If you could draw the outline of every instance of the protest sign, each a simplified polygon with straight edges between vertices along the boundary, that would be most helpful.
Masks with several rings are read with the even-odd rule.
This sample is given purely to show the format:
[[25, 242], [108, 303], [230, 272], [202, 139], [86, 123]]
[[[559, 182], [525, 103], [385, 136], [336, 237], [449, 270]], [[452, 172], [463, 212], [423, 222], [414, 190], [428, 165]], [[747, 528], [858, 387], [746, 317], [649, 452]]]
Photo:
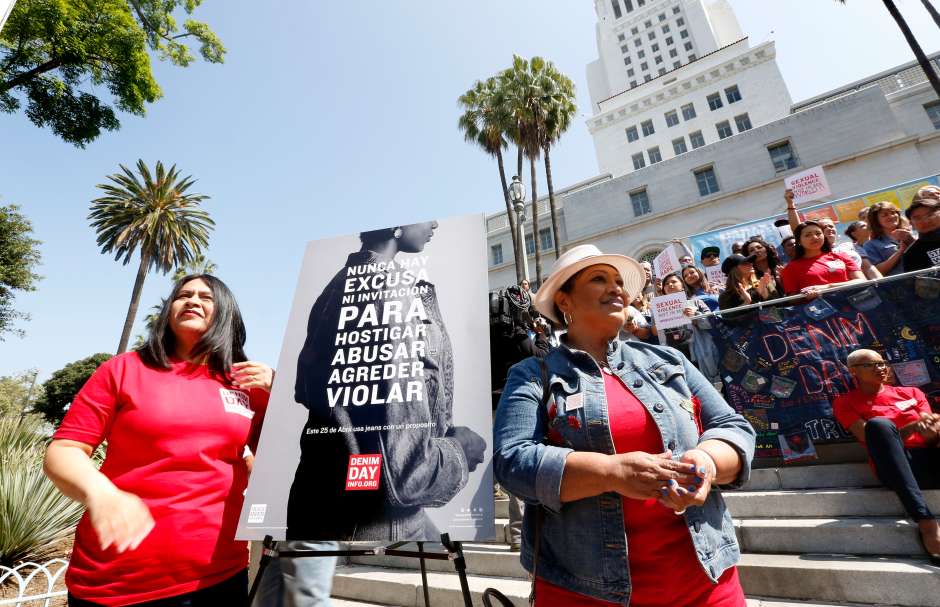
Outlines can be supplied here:
[[855, 440], [833, 417], [831, 403], [837, 394], [848, 391], [854, 385], [845, 361], [849, 353], [859, 348], [874, 348], [890, 363], [898, 385], [919, 386], [935, 404], [940, 404], [940, 304], [937, 292], [917, 288], [919, 283], [929, 278], [910, 278], [828, 293], [809, 303], [790, 307], [769, 307], [749, 313], [750, 323], [737, 318], [733, 326], [723, 322], [713, 322], [712, 334], [721, 358], [720, 371], [725, 383], [728, 402], [751, 422], [758, 434], [756, 457], [783, 457], [787, 461], [813, 456], [811, 445]]
[[654, 297], [651, 302], [651, 306], [655, 325], [659, 330], [687, 325], [691, 323], [690, 318], [684, 314], [687, 300], [685, 292], [679, 292], [671, 294]]
[[813, 201], [817, 201], [826, 196], [832, 195], [822, 166], [817, 166], [812, 168], [790, 176], [784, 179], [785, 188], [793, 191], [794, 197], [793, 204], [799, 204]]
[[724, 286], [727, 281], [727, 277], [722, 271], [720, 266], [709, 266], [705, 268], [706, 280], [710, 283]]
[[480, 215], [404, 226], [311, 242], [307, 247], [281, 351], [277, 373], [237, 531], [238, 539], [352, 540], [374, 541], [437, 540], [443, 531], [456, 540], [492, 539], [495, 535], [492, 493], [492, 429], [489, 357], [488, 334], [487, 276], [484, 222]]
[[680, 270], [681, 267], [676, 253], [674, 247], [670, 245], [666, 247], [661, 253], [654, 258], [653, 265], [654, 275], [660, 278], [662, 278], [671, 273]]

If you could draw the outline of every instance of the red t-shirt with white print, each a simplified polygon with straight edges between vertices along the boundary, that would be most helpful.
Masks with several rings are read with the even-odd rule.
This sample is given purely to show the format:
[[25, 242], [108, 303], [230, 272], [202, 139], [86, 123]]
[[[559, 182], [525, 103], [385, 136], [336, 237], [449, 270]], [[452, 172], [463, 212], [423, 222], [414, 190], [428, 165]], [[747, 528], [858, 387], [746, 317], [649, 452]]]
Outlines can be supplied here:
[[781, 272], [781, 277], [786, 294], [791, 295], [799, 293], [801, 289], [811, 286], [817, 286], [850, 281], [850, 272], [861, 270], [854, 260], [846, 254], [837, 252], [828, 252], [812, 258], [804, 257], [790, 261]]
[[[867, 421], [875, 417], [885, 417], [900, 428], [918, 421], [921, 413], [932, 413], [931, 408], [923, 392], [915, 387], [899, 387], [884, 385], [878, 394], [865, 394], [856, 388], [835, 398], [833, 405], [834, 415], [841, 425], [847, 429], [858, 420]], [[919, 433], [913, 432], [904, 439], [905, 448], [919, 448], [927, 446], [924, 438]]]
[[78, 441], [95, 447], [107, 439], [107, 455], [100, 471], [120, 489], [139, 496], [149, 509], [156, 525], [137, 549], [118, 554], [113, 546], [103, 551], [86, 512], [78, 526], [65, 583], [75, 597], [104, 605], [123, 605], [185, 594], [223, 581], [247, 567], [247, 544], [233, 539], [247, 482], [247, 466], [243, 458], [244, 446], [255, 449], [269, 394], [261, 390], [241, 391], [210, 373], [206, 366], [173, 360], [169, 371], [147, 367], [135, 351], [114, 357], [99, 367], [74, 399], [54, 438]]

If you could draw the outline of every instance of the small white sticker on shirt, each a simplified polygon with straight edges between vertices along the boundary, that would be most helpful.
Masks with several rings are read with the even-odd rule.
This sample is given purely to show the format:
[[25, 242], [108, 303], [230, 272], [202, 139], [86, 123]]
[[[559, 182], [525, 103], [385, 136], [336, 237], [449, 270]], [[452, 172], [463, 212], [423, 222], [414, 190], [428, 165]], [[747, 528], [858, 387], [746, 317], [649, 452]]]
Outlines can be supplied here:
[[826, 264], [828, 266], [829, 272], [834, 272], [845, 269], [845, 263], [841, 261], [827, 261]]
[[583, 408], [584, 402], [584, 394], [579, 392], [568, 396], [565, 401], [565, 412], [567, 413], [579, 409]]
[[259, 524], [264, 522], [266, 512], [267, 504], [251, 504], [247, 519], [247, 523], [252, 524]]
[[223, 405], [226, 412], [240, 415], [252, 420], [255, 412], [251, 410], [248, 395], [241, 391], [220, 388], [219, 390]]
[[896, 402], [895, 405], [899, 410], [904, 411], [908, 409], [917, 404], [917, 400], [912, 398], [907, 400], [901, 401]]

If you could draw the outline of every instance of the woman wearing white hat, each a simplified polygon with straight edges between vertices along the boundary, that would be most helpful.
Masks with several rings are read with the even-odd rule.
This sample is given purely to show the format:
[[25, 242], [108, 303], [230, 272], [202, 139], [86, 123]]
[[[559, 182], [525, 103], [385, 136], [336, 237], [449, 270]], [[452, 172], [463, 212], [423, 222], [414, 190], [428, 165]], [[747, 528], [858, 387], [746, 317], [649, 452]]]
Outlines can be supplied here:
[[552, 274], [535, 295], [535, 307], [544, 315], [568, 328], [563, 344], [546, 355], [543, 364], [531, 357], [511, 369], [497, 413], [495, 468], [499, 483], [527, 502], [521, 559], [524, 567], [535, 575], [536, 606], [629, 604], [634, 607], [744, 607], [745, 601], [734, 566], [739, 556], [733, 525], [715, 485], [738, 486], [747, 480], [754, 448], [754, 431], [682, 354], [672, 348], [618, 340], [626, 306], [643, 288], [644, 272], [636, 260], [620, 255], [605, 255], [590, 244], [571, 249], [556, 261]]

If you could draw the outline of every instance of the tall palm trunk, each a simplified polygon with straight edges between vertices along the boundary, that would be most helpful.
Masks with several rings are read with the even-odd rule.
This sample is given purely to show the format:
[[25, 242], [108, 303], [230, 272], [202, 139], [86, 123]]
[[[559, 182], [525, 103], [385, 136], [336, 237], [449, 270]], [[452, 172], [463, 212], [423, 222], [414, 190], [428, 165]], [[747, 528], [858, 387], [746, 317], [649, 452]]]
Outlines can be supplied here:
[[498, 166], [507, 215], [512, 241], [514, 261], [518, 285], [523, 280], [522, 259], [519, 253], [519, 249], [517, 227], [511, 202], [504, 167], [504, 163], [501, 150], [497, 149], [496, 154], [498, 162]]
[[556, 260], [561, 256], [557, 213], [554, 194], [550, 156], [550, 145], [543, 146], [544, 157], [544, 161], [549, 199], [552, 225], [552, 229]]
[[907, 23], [895, 4], [894, 0], [882, 0], [886, 8], [896, 22], [906, 40], [913, 51], [920, 65], [938, 97], [940, 99], [940, 79], [929, 60], [917, 41]]
[[142, 249], [140, 263], [132, 292], [131, 299], [126, 318], [117, 351], [117, 354], [125, 353], [135, 319], [139, 304], [142, 288], [150, 261], [149, 256]]
[[930, 1], [931, 0], [922, 0], [922, 3], [935, 22], [938, 27], [940, 27], [940, 14]]
[[536, 274], [536, 282], [540, 287], [542, 280], [541, 256], [540, 249], [537, 201], [536, 164], [536, 155], [530, 156], [530, 172], [532, 195], [532, 218], [534, 247]]

